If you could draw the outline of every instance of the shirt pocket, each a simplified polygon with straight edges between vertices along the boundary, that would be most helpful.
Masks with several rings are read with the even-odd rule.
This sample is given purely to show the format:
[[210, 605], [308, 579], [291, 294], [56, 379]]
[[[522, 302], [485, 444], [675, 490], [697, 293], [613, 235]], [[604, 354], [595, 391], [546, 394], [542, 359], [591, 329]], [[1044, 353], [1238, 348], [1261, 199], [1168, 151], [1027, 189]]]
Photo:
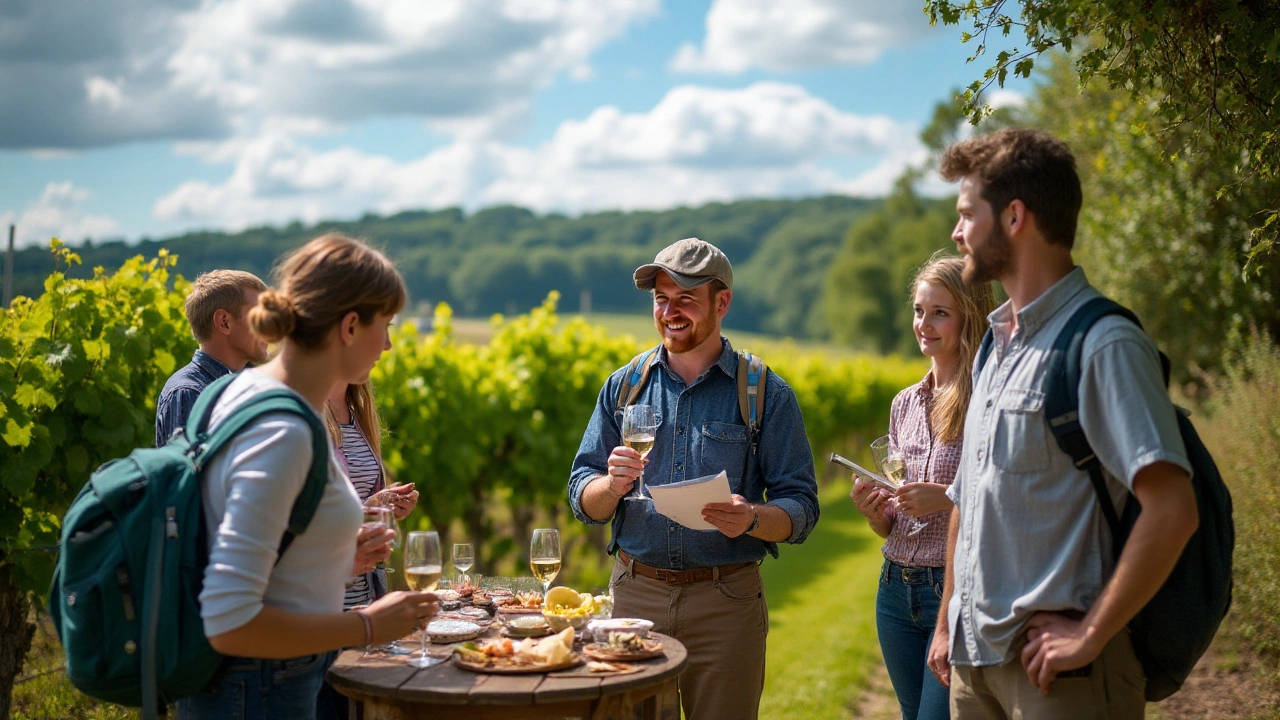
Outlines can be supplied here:
[[1049, 466], [1047, 435], [1049, 431], [1045, 420], [1044, 397], [1042, 392], [1030, 389], [1007, 390], [1001, 395], [998, 406], [998, 416], [992, 450], [992, 462], [1006, 472], [1016, 474], [1040, 472], [1047, 470]]
[[704, 475], [725, 471], [732, 491], [741, 494], [743, 480], [742, 476], [747, 452], [748, 432], [746, 426], [714, 421], [703, 422], [701, 430], [702, 438], [700, 458], [700, 473]]

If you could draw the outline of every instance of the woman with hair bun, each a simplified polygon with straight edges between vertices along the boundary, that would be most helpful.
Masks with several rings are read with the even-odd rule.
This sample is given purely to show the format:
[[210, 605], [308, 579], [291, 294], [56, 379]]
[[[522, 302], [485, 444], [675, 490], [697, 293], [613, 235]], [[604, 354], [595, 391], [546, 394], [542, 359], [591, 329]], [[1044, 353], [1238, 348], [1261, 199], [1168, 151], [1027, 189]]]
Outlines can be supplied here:
[[[356, 612], [342, 613], [344, 583], [350, 576], [367, 572], [388, 553], [390, 530], [361, 531], [362, 503], [334, 457], [329, 458], [328, 482], [313, 521], [277, 561], [276, 552], [292, 506], [305, 481], [312, 461], [311, 428], [303, 419], [291, 414], [268, 414], [244, 429], [210, 460], [203, 477], [202, 498], [211, 551], [200, 599], [204, 631], [214, 649], [228, 657], [224, 672], [211, 690], [177, 702], [179, 719], [232, 718], [313, 718], [324, 673], [338, 648], [386, 642], [405, 636], [435, 611], [435, 594], [394, 591]], [[248, 316], [252, 329], [263, 339], [279, 345], [278, 354], [262, 366], [243, 371], [224, 391], [213, 408], [209, 426], [214, 429], [231, 411], [258, 393], [286, 388], [301, 396], [321, 418], [327, 397], [335, 384], [362, 384], [389, 343], [388, 325], [405, 302], [406, 290], [399, 274], [387, 257], [356, 240], [331, 233], [315, 239], [285, 258], [275, 272], [275, 288], [264, 291]]]
[[[914, 314], [913, 331], [921, 352], [932, 364], [922, 381], [901, 391], [892, 402], [888, 437], [906, 462], [909, 480], [894, 494], [856, 478], [851, 498], [877, 535], [886, 538], [876, 609], [877, 627], [882, 653], [904, 720], [930, 720], [949, 717], [949, 694], [925, 664], [942, 597], [949, 512], [953, 505], [945, 493], [959, 468], [964, 420], [972, 390], [972, 365], [995, 304], [990, 283], [968, 283], [962, 278], [963, 259], [936, 255], [918, 271], [911, 288]], [[928, 523], [921, 532], [911, 533], [912, 516]]]

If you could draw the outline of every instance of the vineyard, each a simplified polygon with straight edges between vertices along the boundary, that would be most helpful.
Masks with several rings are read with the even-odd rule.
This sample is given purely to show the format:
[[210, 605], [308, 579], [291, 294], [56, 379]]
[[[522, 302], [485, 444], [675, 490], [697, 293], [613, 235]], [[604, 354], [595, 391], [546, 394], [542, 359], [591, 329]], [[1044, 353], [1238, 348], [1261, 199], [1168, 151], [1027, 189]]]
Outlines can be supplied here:
[[[566, 533], [566, 581], [600, 582], [606, 529], [581, 527], [566, 511], [567, 473], [599, 390], [607, 376], [645, 346], [629, 336], [615, 336], [579, 317], [563, 321], [556, 314], [557, 293], [551, 293], [540, 308], [513, 318], [497, 318], [488, 344], [463, 343], [454, 336], [449, 306], [437, 305], [430, 329], [408, 322], [393, 330], [393, 349], [384, 356], [372, 376], [386, 431], [383, 453], [396, 480], [415, 482], [423, 497], [406, 526], [436, 528], [445, 544], [465, 537], [477, 545], [477, 566], [493, 574], [522, 568], [529, 530], [537, 524], [553, 524]], [[167, 377], [189, 358], [195, 347], [181, 309], [187, 283], [170, 275], [177, 258], [164, 253], [153, 259], [132, 258], [112, 274], [96, 267], [92, 279], [68, 279], [62, 270], [80, 261], [77, 255], [55, 242], [53, 248], [60, 270], [49, 276], [40, 298], [17, 298], [0, 328], [0, 466], [0, 695], [6, 698], [30, 639], [29, 608], [43, 605], [51, 575], [62, 514], [96, 465], [152, 442], [155, 398]], [[923, 375], [923, 363], [805, 352], [786, 345], [771, 349], [764, 359], [795, 389], [815, 453], [862, 446], [861, 440], [884, 431], [893, 394]]]

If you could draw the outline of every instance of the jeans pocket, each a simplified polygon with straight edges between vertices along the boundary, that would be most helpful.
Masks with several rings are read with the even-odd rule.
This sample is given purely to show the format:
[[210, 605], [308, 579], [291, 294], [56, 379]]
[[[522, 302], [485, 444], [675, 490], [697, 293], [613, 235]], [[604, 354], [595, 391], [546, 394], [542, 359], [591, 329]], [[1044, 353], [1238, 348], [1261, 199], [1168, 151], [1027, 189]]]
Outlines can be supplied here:
[[324, 668], [320, 666], [327, 666], [331, 654], [327, 652], [314, 655], [284, 660], [275, 661], [272, 674], [273, 680], [276, 684], [313, 673]]
[[935, 594], [939, 601], [943, 598], [944, 582], [934, 582], [932, 584]]
[[615, 559], [612, 567], [609, 585], [611, 591], [624, 586], [630, 578], [626, 565]]

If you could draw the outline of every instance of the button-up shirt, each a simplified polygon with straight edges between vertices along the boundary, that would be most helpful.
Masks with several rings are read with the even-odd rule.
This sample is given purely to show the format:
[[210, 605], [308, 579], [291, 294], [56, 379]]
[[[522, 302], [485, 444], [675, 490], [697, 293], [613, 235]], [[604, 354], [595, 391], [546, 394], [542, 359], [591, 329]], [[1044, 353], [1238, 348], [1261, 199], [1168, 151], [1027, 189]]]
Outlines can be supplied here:
[[[1038, 611], [1088, 611], [1113, 571], [1111, 536], [1087, 473], [1076, 468], [1067, 454], [1059, 449], [1044, 416], [1047, 358], [1053, 343], [1075, 310], [1100, 294], [1088, 284], [1082, 269], [1076, 268], [1017, 314], [1017, 333], [1011, 304], [1007, 302], [989, 316], [995, 340], [990, 360], [976, 377], [966, 421], [962, 465], [948, 495], [959, 508], [960, 522], [954, 558], [954, 590], [948, 609], [953, 665], [995, 665], [1014, 659], [1017, 640], [1029, 618]], [[1158, 461], [1168, 461], [1190, 472], [1154, 342], [1134, 324], [1119, 316], [1108, 316], [1096, 322], [1084, 341], [1079, 395], [1079, 420], [1102, 466], [1112, 502], [1121, 509], [1138, 471]]]
[[[930, 415], [934, 393], [933, 374], [931, 370], [921, 382], [900, 392], [891, 405], [889, 432], [893, 445], [905, 462], [909, 482], [921, 481], [949, 485], [953, 482], [961, 459], [962, 449], [961, 437], [951, 441], [940, 440], [932, 429]], [[896, 514], [882, 552], [887, 559], [901, 565], [915, 567], [944, 567], [950, 509], [923, 516], [920, 520], [928, 523], [924, 529], [913, 535], [909, 534], [912, 524], [905, 513]]]
[[204, 388], [219, 378], [233, 371], [215, 358], [197, 348], [190, 363], [177, 371], [165, 382], [157, 402], [155, 427], [156, 433], [155, 441], [157, 447], [163, 446], [179, 427], [184, 427], [197, 398]]
[[[649, 378], [636, 403], [652, 405], [661, 419], [644, 474], [645, 485], [658, 485], [726, 472], [731, 490], [753, 503], [767, 502], [788, 512], [793, 527], [788, 543], [802, 543], [820, 518], [812, 453], [794, 393], [782, 379], [770, 370], [764, 380], [765, 401], [756, 467], [747, 473], [748, 431], [740, 416], [736, 378], [739, 359], [727, 340], [722, 338], [721, 358], [707, 371], [688, 385], [669, 365], [665, 348], [660, 349]], [[717, 531], [693, 531], [658, 513], [650, 501], [619, 500], [613, 540], [637, 561], [663, 568], [685, 569], [761, 560], [767, 551], [776, 556], [776, 546], [745, 534], [732, 539]], [[607, 459], [614, 448], [621, 445], [620, 424], [615, 412], [623, 377], [628, 370], [625, 366], [610, 377], [601, 391], [572, 468], [568, 488], [572, 513], [585, 524], [604, 524], [588, 516], [582, 508], [582, 492], [591, 479], [607, 473]]]

